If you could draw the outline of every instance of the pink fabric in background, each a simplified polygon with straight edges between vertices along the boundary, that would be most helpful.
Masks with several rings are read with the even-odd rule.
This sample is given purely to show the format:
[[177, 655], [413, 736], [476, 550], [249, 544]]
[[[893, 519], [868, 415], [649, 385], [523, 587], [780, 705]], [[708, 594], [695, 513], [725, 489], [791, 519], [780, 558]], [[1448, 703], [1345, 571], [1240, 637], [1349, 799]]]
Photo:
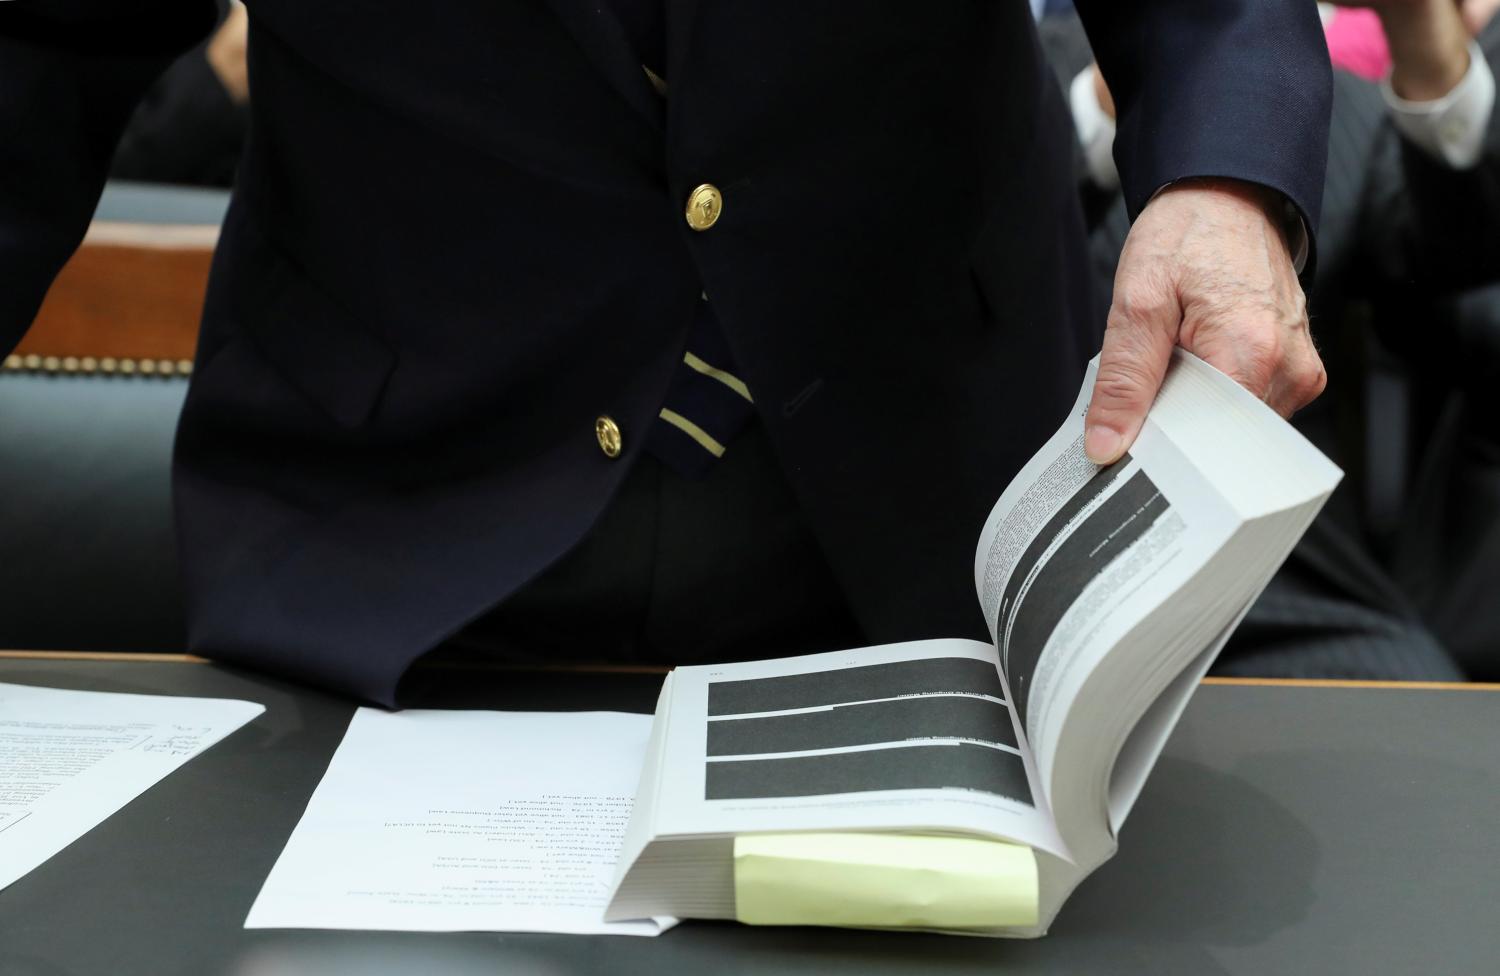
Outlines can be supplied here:
[[1373, 81], [1381, 80], [1391, 68], [1391, 60], [1387, 42], [1377, 15], [1372, 10], [1340, 8], [1325, 28], [1325, 33], [1333, 66]]

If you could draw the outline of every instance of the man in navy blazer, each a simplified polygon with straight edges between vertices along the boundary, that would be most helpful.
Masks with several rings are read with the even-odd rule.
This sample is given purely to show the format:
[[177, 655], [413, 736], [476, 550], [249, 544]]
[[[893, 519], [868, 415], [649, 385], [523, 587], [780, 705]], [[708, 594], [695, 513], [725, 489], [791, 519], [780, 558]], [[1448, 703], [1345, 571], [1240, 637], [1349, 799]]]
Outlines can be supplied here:
[[[254, 0], [250, 5], [251, 134], [214, 264], [192, 385], [178, 430], [175, 491], [192, 648], [387, 703], [416, 658], [457, 635], [483, 633], [507, 656], [752, 657], [829, 645], [984, 633], [969, 582], [982, 519], [1008, 479], [1061, 421], [1088, 360], [1099, 349], [1070, 156], [1070, 122], [1041, 55], [1026, 4], [729, 0]], [[1330, 77], [1316, 11], [1305, 0], [1096, 0], [1078, 5], [1118, 97], [1117, 155], [1134, 224], [1104, 335], [1087, 448], [1098, 461], [1124, 451], [1138, 429], [1175, 343], [1210, 360], [1288, 414], [1322, 389], [1297, 275], [1309, 269], [1322, 182]], [[0, 6], [0, 345], [9, 348], [83, 233], [121, 129], [142, 89], [212, 26], [213, 4], [196, 0], [14, 0]]]

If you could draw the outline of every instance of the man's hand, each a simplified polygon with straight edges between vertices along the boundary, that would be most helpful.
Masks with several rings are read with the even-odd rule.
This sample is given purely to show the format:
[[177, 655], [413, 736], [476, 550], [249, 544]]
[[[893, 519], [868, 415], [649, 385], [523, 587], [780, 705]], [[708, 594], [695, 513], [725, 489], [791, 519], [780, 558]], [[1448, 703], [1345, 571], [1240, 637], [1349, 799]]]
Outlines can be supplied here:
[[1461, 11], [1465, 24], [1471, 34], [1477, 36], [1500, 11], [1500, 0], [1463, 0]]
[[1286, 417], [1322, 393], [1327, 378], [1309, 333], [1305, 301], [1281, 226], [1282, 199], [1271, 190], [1236, 180], [1196, 179], [1177, 182], [1158, 193], [1140, 214], [1128, 236], [1119, 263], [1097, 379], [1086, 421], [1085, 452], [1097, 463], [1112, 463], [1134, 442], [1163, 379], [1174, 345], [1181, 345], [1242, 384]]
[[249, 95], [247, 57], [248, 18], [243, 3], [232, 3], [225, 20], [210, 39], [205, 50], [206, 60], [232, 101], [239, 105], [247, 102]]
[[1412, 101], [1431, 101], [1441, 98], [1458, 85], [1468, 71], [1470, 33], [1465, 24], [1462, 8], [1455, 0], [1334, 0], [1340, 6], [1373, 9], [1380, 19], [1392, 58], [1391, 87], [1399, 97]]

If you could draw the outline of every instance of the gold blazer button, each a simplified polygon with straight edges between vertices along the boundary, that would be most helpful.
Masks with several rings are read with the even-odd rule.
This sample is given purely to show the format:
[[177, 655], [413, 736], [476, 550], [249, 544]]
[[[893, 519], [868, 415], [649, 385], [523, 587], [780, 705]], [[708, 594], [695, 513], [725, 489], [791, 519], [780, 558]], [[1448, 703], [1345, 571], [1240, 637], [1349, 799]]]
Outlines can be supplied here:
[[685, 215], [688, 225], [697, 232], [707, 230], [717, 222], [722, 212], [722, 193], [714, 185], [705, 183], [694, 189], [689, 196], [685, 211]]
[[596, 437], [600, 448], [605, 455], [610, 458], [615, 458], [619, 456], [622, 450], [622, 434], [619, 426], [611, 417], [604, 415], [596, 418]]

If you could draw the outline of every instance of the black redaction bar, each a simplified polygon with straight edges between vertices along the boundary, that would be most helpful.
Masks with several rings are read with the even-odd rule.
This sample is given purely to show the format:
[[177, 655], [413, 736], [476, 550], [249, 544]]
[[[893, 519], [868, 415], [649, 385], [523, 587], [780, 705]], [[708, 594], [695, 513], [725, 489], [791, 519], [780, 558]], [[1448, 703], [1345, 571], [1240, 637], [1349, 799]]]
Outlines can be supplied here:
[[757, 799], [816, 796], [883, 790], [955, 788], [990, 793], [1029, 804], [1033, 802], [1021, 757], [1014, 753], [973, 744], [917, 746], [770, 759], [742, 760], [711, 760], [706, 765], [705, 800]]
[[928, 693], [964, 693], [1004, 698], [998, 673], [994, 664], [970, 658], [933, 658], [766, 678], [716, 682], [709, 684], [708, 713], [710, 717], [812, 707]]
[[965, 739], [1016, 747], [1016, 737], [1008, 707], [977, 697], [939, 695], [835, 706], [826, 710], [760, 717], [717, 719], [708, 723], [707, 755], [722, 756], [814, 750], [932, 738]]

